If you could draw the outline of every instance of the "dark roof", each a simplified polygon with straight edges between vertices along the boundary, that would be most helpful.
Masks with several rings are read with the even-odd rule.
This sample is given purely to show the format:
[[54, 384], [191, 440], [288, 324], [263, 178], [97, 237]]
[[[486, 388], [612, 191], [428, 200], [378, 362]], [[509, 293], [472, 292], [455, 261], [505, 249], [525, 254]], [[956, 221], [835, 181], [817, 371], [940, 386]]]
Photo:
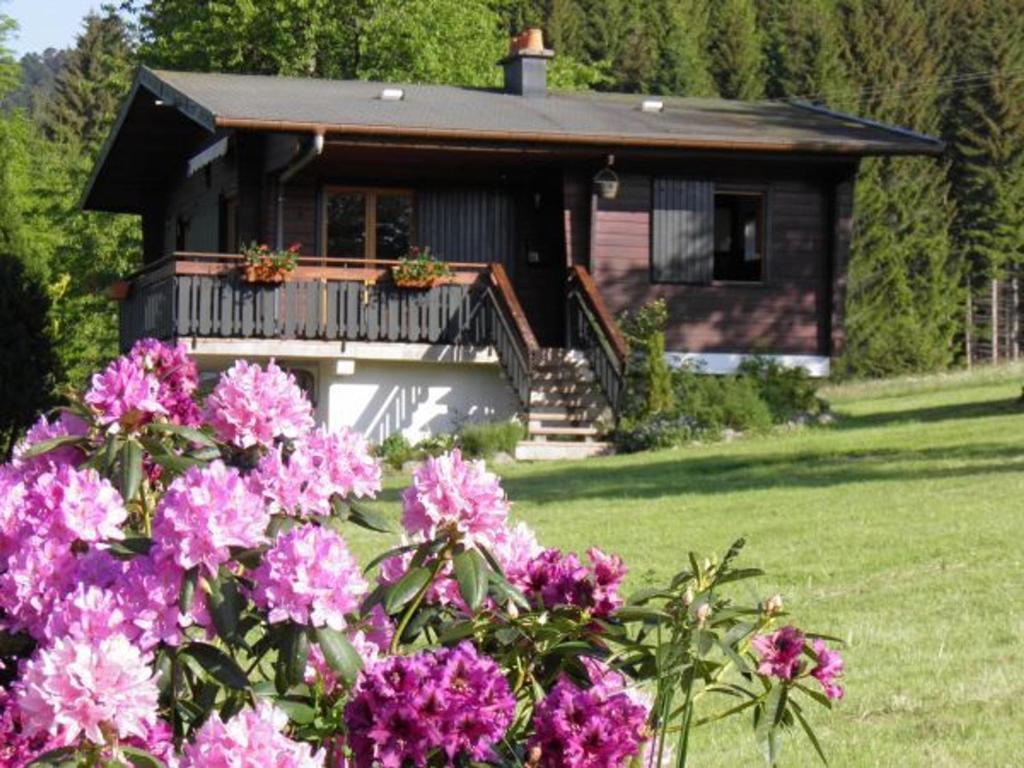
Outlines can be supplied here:
[[552, 92], [545, 98], [527, 98], [493, 90], [431, 85], [396, 85], [404, 90], [403, 101], [383, 101], [380, 96], [384, 83], [282, 77], [142, 70], [144, 84], [161, 89], [167, 97], [188, 100], [194, 107], [194, 116], [212, 130], [217, 127], [243, 127], [320, 130], [328, 134], [376, 134], [526, 141], [544, 143], [744, 149], [759, 151], [794, 151], [834, 154], [933, 154], [942, 151], [942, 143], [930, 137], [805, 105], [773, 101], [742, 102], [719, 99], [660, 97], [665, 107], [659, 114], [641, 111], [642, 95], [584, 92]]
[[[186, 160], [209, 143], [211, 135], [234, 129], [296, 133], [317, 132], [330, 137], [362, 139], [390, 138], [412, 142], [424, 139], [453, 142], [594, 148], [603, 151], [632, 149], [742, 151], [758, 153], [793, 153], [835, 156], [937, 154], [943, 151], [943, 142], [920, 134], [807, 105], [773, 101], [745, 102], [716, 99], [661, 97], [665, 109], [656, 113], [641, 111], [642, 95], [553, 92], [544, 97], [524, 97], [493, 90], [431, 85], [407, 85], [270, 76], [175, 72], [141, 68], [93, 171], [83, 197], [84, 208], [136, 212], [166, 188]], [[401, 87], [405, 96], [400, 102], [380, 99], [384, 87]]]

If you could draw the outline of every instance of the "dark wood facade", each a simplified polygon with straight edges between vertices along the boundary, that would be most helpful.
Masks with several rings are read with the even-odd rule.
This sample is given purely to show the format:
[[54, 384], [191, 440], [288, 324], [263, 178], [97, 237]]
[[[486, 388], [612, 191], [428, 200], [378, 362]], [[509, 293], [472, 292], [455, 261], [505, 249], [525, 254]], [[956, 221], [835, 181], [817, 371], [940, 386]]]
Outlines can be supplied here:
[[[283, 187], [277, 182], [281, 169], [300, 152], [303, 137], [240, 131], [231, 136], [230, 151], [196, 173], [174, 180], [144, 218], [147, 262], [177, 251], [233, 252], [251, 240], [275, 243], [279, 203], [282, 207], [283, 244], [301, 243], [303, 256], [352, 258], [352, 254], [326, 253], [324, 238], [325, 191], [334, 185], [410, 190], [415, 206], [413, 241], [454, 262], [502, 263], [542, 346], [562, 346], [566, 329], [566, 281], [572, 265], [587, 266], [610, 311], [615, 315], [661, 297], [670, 310], [667, 349], [691, 352], [746, 352], [830, 356], [841, 350], [846, 269], [852, 226], [852, 181], [857, 161], [807, 157], [786, 159], [745, 156], [617, 155], [620, 190], [613, 201], [596, 196], [591, 180], [603, 157], [594, 153], [489, 151], [463, 148], [328, 142], [322, 153]], [[699, 178], [713, 184], [761, 190], [765, 201], [765, 255], [762, 278], [757, 282], [658, 283], [652, 271], [653, 188], [659, 178]]]

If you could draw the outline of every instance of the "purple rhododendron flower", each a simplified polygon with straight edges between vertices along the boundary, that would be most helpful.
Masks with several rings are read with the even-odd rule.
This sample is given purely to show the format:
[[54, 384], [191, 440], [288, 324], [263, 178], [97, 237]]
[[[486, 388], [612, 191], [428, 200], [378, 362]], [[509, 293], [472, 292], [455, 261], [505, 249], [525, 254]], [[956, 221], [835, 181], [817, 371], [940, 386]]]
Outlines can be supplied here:
[[537, 597], [546, 608], [565, 606], [589, 610], [594, 616], [607, 617], [624, 603], [618, 591], [628, 570], [618, 556], [608, 556], [599, 549], [593, 548], [587, 551], [594, 568], [587, 568], [574, 553], [564, 553], [556, 549], [548, 549], [530, 561], [520, 579], [521, 586], [532, 596]]
[[755, 636], [750, 642], [760, 657], [757, 673], [785, 680], [793, 679], [797, 671], [805, 640], [804, 635], [793, 626], [786, 626], [771, 634]]
[[252, 492], [238, 471], [217, 460], [205, 467], [192, 467], [169, 486], [157, 509], [153, 525], [153, 540], [171, 551], [177, 563], [185, 570], [200, 565], [210, 576], [216, 576], [219, 566], [230, 559], [229, 547], [249, 548], [263, 543], [270, 517], [260, 497]]
[[242, 449], [259, 445], [270, 446], [279, 438], [297, 439], [313, 427], [312, 406], [292, 376], [278, 367], [273, 361], [269, 362], [265, 371], [258, 365], [239, 360], [223, 374], [206, 402], [205, 418], [220, 439]]
[[841, 699], [844, 694], [843, 688], [834, 681], [843, 675], [844, 663], [839, 652], [828, 649], [824, 641], [820, 639], [814, 639], [813, 646], [817, 659], [817, 665], [812, 669], [811, 674], [822, 686], [827, 697], [832, 700]]
[[413, 484], [403, 494], [403, 525], [410, 534], [433, 539], [443, 530], [457, 533], [467, 547], [479, 544], [490, 547], [505, 529], [509, 505], [497, 477], [486, 470], [483, 461], [464, 461], [458, 449], [448, 454], [428, 459], [413, 475]]
[[634, 702], [626, 693], [610, 691], [603, 687], [582, 690], [563, 677], [535, 708], [533, 719], [534, 733], [528, 743], [528, 749], [539, 756], [538, 768], [620, 768], [631, 758], [639, 754], [642, 745], [648, 736], [646, 726], [648, 708]]
[[56, 639], [25, 664], [19, 687], [18, 703], [22, 726], [29, 736], [41, 731], [71, 743], [81, 735], [94, 744], [105, 744], [110, 733], [122, 738], [133, 736], [144, 740], [156, 722], [158, 691], [153, 676], [150, 657], [145, 656], [122, 635], [114, 634], [96, 641], [74, 637]]
[[199, 424], [201, 415], [194, 398], [198, 385], [198, 371], [195, 363], [189, 355], [186, 343], [179, 341], [175, 346], [150, 338], [138, 340], [127, 355], [139, 368], [153, 375], [158, 381], [157, 398], [167, 412], [168, 420], [177, 424], [194, 426]]
[[323, 768], [325, 756], [322, 752], [313, 752], [310, 746], [292, 741], [282, 733], [288, 722], [287, 716], [267, 701], [259, 701], [254, 709], [244, 709], [225, 723], [216, 711], [199, 730], [193, 742], [185, 745], [177, 768], [248, 768], [257, 766], [271, 768]]
[[308, 626], [326, 626], [339, 631], [346, 627], [345, 614], [355, 611], [368, 590], [368, 585], [342, 537], [334, 530], [308, 523], [281, 535], [265, 555], [261, 563], [250, 575], [254, 583], [253, 598], [257, 605], [268, 610], [269, 622], [276, 623], [288, 620]]
[[102, 425], [109, 425], [111, 431], [129, 431], [151, 420], [156, 415], [168, 416], [168, 411], [160, 401], [160, 381], [152, 374], [147, 372], [129, 357], [123, 356], [112, 361], [104, 371], [93, 376], [91, 389], [86, 393], [84, 400], [96, 413], [97, 421]]
[[384, 659], [363, 671], [344, 714], [357, 768], [402, 768], [407, 765], [425, 766], [429, 754], [440, 750], [451, 767], [457, 757], [480, 761], [491, 758], [493, 745], [503, 737], [514, 717], [515, 701], [508, 684], [494, 660], [480, 655], [470, 643], [464, 642], [455, 647]]

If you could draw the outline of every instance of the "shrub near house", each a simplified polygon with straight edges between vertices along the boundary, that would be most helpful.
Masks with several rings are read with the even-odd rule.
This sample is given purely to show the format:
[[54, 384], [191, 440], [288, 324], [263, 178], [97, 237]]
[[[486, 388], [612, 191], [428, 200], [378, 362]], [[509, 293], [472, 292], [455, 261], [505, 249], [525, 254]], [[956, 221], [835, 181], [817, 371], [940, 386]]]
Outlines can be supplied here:
[[475, 765], [575, 768], [685, 764], [697, 697], [724, 698], [717, 715], [747, 713], [771, 763], [776, 759], [779, 731], [799, 725], [820, 751], [803, 706], [839, 699], [842, 661], [822, 638], [791, 626], [778, 596], [748, 604], [733, 602], [734, 583], [761, 573], [737, 565], [742, 541], [718, 559], [695, 555], [666, 587], [624, 598], [619, 591], [627, 568], [618, 557], [590, 548], [585, 557], [541, 546], [529, 529], [508, 520], [509, 503], [497, 477], [456, 450], [425, 461], [402, 496], [405, 545], [376, 557], [377, 575], [364, 575], [345, 543], [350, 526], [386, 527], [358, 502], [380, 491], [380, 468], [360, 435], [314, 429], [311, 407], [292, 377], [274, 365], [235, 364], [202, 404], [195, 401], [197, 372], [182, 348], [145, 340], [93, 378], [92, 388], [69, 409], [37, 422], [0, 475], [0, 762], [4, 765], [179, 766], [245, 765], [389, 767]]
[[816, 386], [803, 369], [786, 367], [771, 358], [753, 356], [741, 364], [735, 376], [708, 376], [690, 365], [670, 370], [665, 362], [664, 331], [667, 314], [665, 302], [658, 300], [620, 318], [623, 330], [630, 341], [631, 354], [627, 362], [625, 379], [626, 393], [623, 414], [614, 436], [617, 447], [626, 452], [672, 447], [700, 439], [717, 439], [726, 430], [738, 432], [765, 432], [775, 425], [798, 421], [818, 414], [826, 405], [816, 396]]

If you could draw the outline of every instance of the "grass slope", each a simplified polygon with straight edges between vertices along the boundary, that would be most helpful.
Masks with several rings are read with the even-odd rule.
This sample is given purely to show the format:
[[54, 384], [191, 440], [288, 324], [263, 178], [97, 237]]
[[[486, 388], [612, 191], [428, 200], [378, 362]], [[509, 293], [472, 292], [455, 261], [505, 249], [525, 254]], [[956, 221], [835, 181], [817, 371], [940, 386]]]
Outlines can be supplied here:
[[[840, 417], [835, 427], [670, 451], [593, 460], [499, 468], [518, 519], [529, 521], [544, 543], [580, 551], [594, 544], [621, 554], [631, 566], [629, 589], [662, 582], [682, 564], [688, 551], [719, 552], [740, 535], [749, 539], [745, 563], [767, 569], [758, 592], [782, 591], [797, 623], [839, 635], [847, 639], [847, 697], [833, 714], [814, 712], [820, 735], [834, 766], [1024, 766], [1024, 565], [1021, 544], [1024, 479], [1024, 410], [1017, 403], [1024, 372], [1018, 368], [834, 388], [827, 393]], [[696, 734], [693, 766], [757, 765], [760, 759], [746, 722]], [[784, 745], [783, 765], [817, 765], [816, 756], [800, 734], [794, 732]], [[404, 480], [395, 477], [377, 508], [396, 518], [398, 514], [397, 490]], [[366, 554], [370, 542], [360, 536], [356, 549]]]

